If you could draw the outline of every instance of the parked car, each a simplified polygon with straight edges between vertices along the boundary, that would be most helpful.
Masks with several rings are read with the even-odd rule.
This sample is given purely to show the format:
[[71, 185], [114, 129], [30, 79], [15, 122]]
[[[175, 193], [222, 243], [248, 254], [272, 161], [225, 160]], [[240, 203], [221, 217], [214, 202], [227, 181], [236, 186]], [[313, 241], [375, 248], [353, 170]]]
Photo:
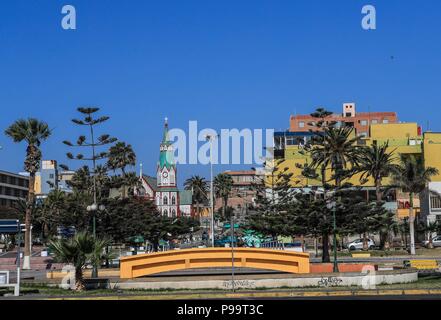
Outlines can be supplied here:
[[[433, 247], [441, 247], [441, 235], [437, 236], [432, 239]], [[429, 243], [429, 241], [427, 240], [423, 242], [424, 246], [427, 247], [428, 247]]]
[[[357, 239], [347, 244], [347, 248], [351, 251], [358, 250], [363, 250], [363, 239]], [[369, 250], [373, 250], [375, 247], [375, 242], [371, 239], [367, 239], [368, 241], [368, 248]]]

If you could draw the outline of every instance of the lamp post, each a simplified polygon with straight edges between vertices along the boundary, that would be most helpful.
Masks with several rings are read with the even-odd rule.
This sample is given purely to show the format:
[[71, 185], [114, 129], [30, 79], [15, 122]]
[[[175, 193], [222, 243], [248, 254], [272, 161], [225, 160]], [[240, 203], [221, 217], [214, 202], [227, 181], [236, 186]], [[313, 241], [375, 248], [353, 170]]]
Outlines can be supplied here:
[[206, 138], [207, 141], [210, 141], [210, 201], [211, 221], [211, 244], [213, 248], [214, 246], [214, 235], [215, 237], [214, 228], [214, 211], [213, 190], [213, 141], [215, 137], [215, 136], [211, 135], [207, 135]]
[[234, 222], [235, 215], [234, 210], [231, 214], [230, 224], [231, 232], [231, 244], [232, 262], [232, 288], [233, 294], [235, 291], [235, 286], [234, 279], [235, 275], [234, 256]]
[[[96, 214], [95, 214], [97, 210], [102, 211], [106, 210], [104, 205], [97, 205], [95, 202], [94, 204], [87, 206], [86, 210], [93, 213], [93, 219], [92, 217], [93, 222], [92, 229], [93, 237], [96, 238]], [[97, 278], [98, 276], [98, 267], [94, 261], [94, 263], [92, 273], [92, 278]]]
[[328, 209], [332, 209], [333, 219], [333, 253], [334, 257], [333, 266], [333, 271], [334, 273], [338, 273], [339, 271], [338, 267], [337, 252], [337, 245], [336, 230], [337, 232], [336, 223], [336, 204], [335, 200], [333, 201], [328, 201]]

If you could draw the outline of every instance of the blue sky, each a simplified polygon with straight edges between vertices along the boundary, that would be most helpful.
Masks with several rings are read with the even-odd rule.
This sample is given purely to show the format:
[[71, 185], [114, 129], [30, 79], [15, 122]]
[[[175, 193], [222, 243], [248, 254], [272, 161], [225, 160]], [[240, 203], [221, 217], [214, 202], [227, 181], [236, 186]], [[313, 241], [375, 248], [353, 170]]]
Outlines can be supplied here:
[[[154, 173], [158, 157], [164, 117], [169, 117], [171, 127], [187, 128], [189, 120], [197, 120], [200, 127], [221, 128], [265, 128], [284, 129], [288, 127], [290, 113], [309, 113], [320, 105], [339, 113], [342, 102], [355, 101], [359, 111], [397, 111], [401, 121], [416, 121], [426, 128], [428, 121], [431, 130], [440, 131], [441, 101], [441, 3], [437, 0], [413, 1], [391, 0], [384, 1], [352, 0], [327, 1], [301, 0], [146, 1], [98, 0], [41, 1], [3, 0], [0, 5], [0, 131], [19, 118], [32, 116], [47, 121], [53, 130], [53, 136], [43, 147], [44, 158], [76, 166], [66, 161], [65, 152], [69, 150], [60, 141], [75, 138], [81, 132], [69, 121], [76, 116], [76, 106], [95, 105], [112, 118], [101, 130], [132, 144], [146, 173]], [[0, 170], [22, 171], [25, 145], [14, 144], [0, 133]], [[361, 28], [361, 7], [366, 4], [374, 4], [377, 10], [377, 31], [366, 31]], [[62, 5], [69, 3], [77, 9], [77, 31], [67, 31], [60, 27]], [[179, 174], [181, 182], [193, 173], [208, 175], [208, 167], [182, 164]], [[227, 167], [216, 167], [219, 172]]]

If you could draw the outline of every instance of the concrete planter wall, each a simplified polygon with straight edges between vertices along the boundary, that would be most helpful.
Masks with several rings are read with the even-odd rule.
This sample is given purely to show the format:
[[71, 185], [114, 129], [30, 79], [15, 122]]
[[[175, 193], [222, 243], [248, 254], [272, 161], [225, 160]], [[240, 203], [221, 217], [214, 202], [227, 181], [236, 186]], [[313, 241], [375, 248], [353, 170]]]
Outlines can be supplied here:
[[[317, 287], [327, 288], [328, 287], [342, 287], [357, 286], [369, 289], [377, 285], [382, 284], [411, 283], [418, 280], [418, 273], [415, 271], [392, 271], [390, 272], [377, 272], [371, 275], [357, 273], [349, 274], [330, 274], [303, 276], [281, 279], [247, 279], [235, 280], [234, 284], [236, 288], [250, 289], [263, 288], [273, 288], [290, 287], [294, 288]], [[157, 281], [153, 282], [141, 281], [130, 281], [113, 283], [112, 282], [111, 287], [123, 289], [149, 289], [153, 290], [162, 289], [230, 289], [232, 285], [232, 280], [215, 280], [181, 281]]]

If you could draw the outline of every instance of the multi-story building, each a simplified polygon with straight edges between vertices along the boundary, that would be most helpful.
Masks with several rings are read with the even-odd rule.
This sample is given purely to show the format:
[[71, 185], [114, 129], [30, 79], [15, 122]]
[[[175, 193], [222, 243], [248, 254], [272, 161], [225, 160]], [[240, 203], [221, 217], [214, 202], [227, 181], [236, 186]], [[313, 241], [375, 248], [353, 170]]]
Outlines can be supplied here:
[[7, 208], [12, 207], [15, 201], [16, 202], [19, 200], [26, 200], [28, 195], [29, 179], [28, 177], [13, 173], [0, 170], [0, 207]]
[[[224, 174], [230, 175], [233, 181], [233, 185], [231, 193], [229, 197], [228, 204], [231, 207], [235, 209], [240, 209], [247, 210], [255, 205], [256, 190], [256, 186], [263, 185], [264, 179], [264, 174], [257, 170], [243, 170], [239, 171], [225, 171]], [[221, 199], [217, 199], [215, 209], [218, 210], [222, 205]]]
[[[423, 157], [426, 167], [435, 167], [440, 171], [439, 175], [432, 177], [432, 181], [429, 185], [428, 191], [422, 193], [419, 197], [415, 197], [414, 204], [416, 208], [416, 213], [430, 221], [441, 220], [441, 134], [429, 132], [423, 134], [421, 128], [415, 123], [396, 123], [397, 116], [393, 112], [393, 117], [381, 122], [381, 117], [369, 122], [369, 127], [358, 129], [368, 133], [359, 141], [361, 145], [383, 144], [387, 142], [390, 150], [394, 152], [397, 163], [401, 154], [411, 154]], [[309, 155], [303, 152], [303, 147], [313, 134], [309, 131], [298, 131], [276, 132], [274, 136], [276, 166], [287, 167], [292, 174], [291, 183], [294, 188], [321, 187], [320, 179], [309, 179], [303, 176], [300, 167], [311, 162]], [[396, 213], [398, 218], [408, 217], [409, 195], [398, 190], [394, 190], [384, 194], [385, 206]], [[375, 199], [375, 184], [370, 178], [367, 182], [361, 183], [360, 175], [356, 175], [347, 181], [353, 185], [361, 188], [368, 199]], [[388, 177], [383, 180], [383, 186], [391, 186], [391, 181]], [[354, 134], [360, 135], [354, 123], [355, 130]], [[376, 113], [385, 117], [387, 113]], [[330, 171], [326, 175], [331, 176]], [[349, 111], [345, 117], [350, 115]]]
[[75, 173], [74, 171], [59, 171], [58, 169], [57, 160], [43, 160], [41, 164], [41, 169], [37, 174], [35, 180], [35, 186], [36, 196], [39, 198], [45, 198], [52, 190], [57, 189], [66, 192], [70, 192], [72, 191], [67, 182], [72, 179], [72, 178]]
[[[397, 113], [393, 112], [367, 112], [357, 113], [355, 103], [343, 103], [342, 114], [333, 114], [327, 118], [327, 121], [331, 121], [335, 122], [339, 125], [354, 127], [357, 135], [368, 137], [369, 135], [369, 129], [371, 124], [381, 124], [398, 123]], [[317, 118], [315, 118], [310, 115], [295, 115], [290, 117], [290, 126], [289, 131], [297, 133], [306, 132], [316, 129], [315, 124], [317, 122]]]

